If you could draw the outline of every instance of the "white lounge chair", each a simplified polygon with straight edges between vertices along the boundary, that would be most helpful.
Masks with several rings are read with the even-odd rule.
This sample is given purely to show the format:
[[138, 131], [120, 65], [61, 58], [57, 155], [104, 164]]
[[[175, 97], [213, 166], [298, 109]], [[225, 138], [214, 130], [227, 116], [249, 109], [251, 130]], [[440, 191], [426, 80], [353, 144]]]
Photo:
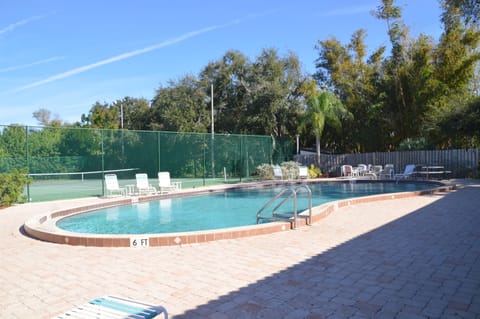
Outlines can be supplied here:
[[94, 299], [85, 304], [77, 306], [64, 313], [52, 318], [53, 319], [68, 319], [72, 318], [93, 319], [121, 319], [130, 318], [147, 319], [160, 318], [159, 315], [163, 314], [164, 319], [168, 319], [168, 314], [166, 309], [161, 306], [157, 306], [134, 300], [127, 298], [109, 295], [104, 297]]
[[359, 164], [355, 169], [354, 167], [354, 172], [356, 172], [356, 175], [359, 176], [364, 176], [368, 171], [368, 166], [365, 164]]
[[298, 174], [298, 178], [309, 178], [308, 169], [308, 167], [303, 166], [299, 166], [298, 170], [299, 170]]
[[364, 175], [372, 177], [370, 178], [375, 180], [380, 178], [382, 173], [383, 169], [381, 165], [369, 165], [369, 169], [367, 173]]
[[380, 179], [392, 179], [394, 176], [394, 165], [392, 164], [386, 164], [379, 174], [380, 175], [378, 175]]
[[118, 179], [117, 178], [116, 174], [105, 174], [104, 179], [105, 177], [105, 187], [107, 195], [107, 196], [111, 196], [115, 193], [117, 193], [124, 196], [125, 194], [125, 188], [119, 187]]
[[342, 165], [341, 168], [341, 176], [346, 176], [346, 177], [355, 175], [354, 174], [354, 171], [352, 166], [350, 165]]
[[403, 179], [406, 179], [414, 176], [415, 172], [415, 169], [416, 165], [414, 164], [408, 164], [410, 165], [406, 165], [404, 172], [399, 174], [395, 174], [394, 177], [396, 181]]
[[383, 167], [380, 165], [374, 165], [372, 168], [372, 172], [378, 177], [381, 173], [383, 171]]
[[158, 180], [159, 192], [162, 193], [167, 193], [170, 191], [176, 191], [180, 190], [182, 186], [182, 182], [172, 182], [170, 178], [170, 173], [168, 172], [158, 172]]
[[155, 187], [154, 187], [149, 184], [148, 175], [145, 173], [139, 173], [135, 175], [136, 177], [136, 185], [137, 191], [139, 195], [146, 194], [154, 194], [157, 192]]
[[275, 166], [272, 166], [273, 172], [273, 177], [276, 179], [282, 179], [283, 181], [283, 175], [281, 167], [277, 165], [273, 165]]

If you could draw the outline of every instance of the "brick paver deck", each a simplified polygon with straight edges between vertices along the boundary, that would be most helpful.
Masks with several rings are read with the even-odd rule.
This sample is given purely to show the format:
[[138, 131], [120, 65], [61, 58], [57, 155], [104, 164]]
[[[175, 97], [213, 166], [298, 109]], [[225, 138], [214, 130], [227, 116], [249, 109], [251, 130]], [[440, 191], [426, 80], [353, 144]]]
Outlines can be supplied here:
[[20, 228], [27, 218], [43, 210], [70, 206], [100, 200], [92, 199], [19, 205], [0, 211], [0, 318], [49, 318], [78, 304], [106, 294], [117, 294], [165, 306], [174, 318], [431, 318], [480, 318], [480, 186], [478, 182], [461, 185], [456, 192], [362, 204], [341, 209], [314, 225], [280, 233], [232, 240], [224, 240], [202, 244], [139, 249], [72, 246], [48, 243], [25, 237]]

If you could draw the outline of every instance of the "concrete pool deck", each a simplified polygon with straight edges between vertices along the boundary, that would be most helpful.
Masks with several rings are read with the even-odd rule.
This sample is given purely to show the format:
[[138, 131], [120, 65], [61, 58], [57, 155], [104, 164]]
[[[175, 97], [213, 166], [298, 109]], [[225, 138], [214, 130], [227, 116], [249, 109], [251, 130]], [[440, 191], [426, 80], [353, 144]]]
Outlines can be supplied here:
[[456, 181], [459, 189], [451, 192], [360, 204], [342, 208], [311, 226], [265, 235], [197, 244], [138, 249], [60, 245], [31, 239], [21, 232], [25, 220], [40, 212], [95, 202], [103, 199], [83, 199], [18, 205], [0, 211], [0, 235], [2, 239], [0, 266], [0, 318], [49, 318], [76, 305], [106, 294], [121, 295], [165, 306], [173, 318], [440, 318], [480, 318], [480, 181]]

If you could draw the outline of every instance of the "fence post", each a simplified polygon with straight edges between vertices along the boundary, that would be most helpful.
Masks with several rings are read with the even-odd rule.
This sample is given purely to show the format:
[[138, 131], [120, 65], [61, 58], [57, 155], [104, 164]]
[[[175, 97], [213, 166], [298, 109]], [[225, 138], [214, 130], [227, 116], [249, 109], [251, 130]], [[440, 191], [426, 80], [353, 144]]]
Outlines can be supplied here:
[[[25, 126], [25, 134], [26, 139], [25, 146], [25, 155], [27, 170], [27, 174], [31, 173], [30, 172], [29, 157], [29, 150], [28, 143], [29, 145], [28, 134], [28, 126]], [[30, 189], [29, 184], [31, 183], [27, 183], [27, 202], [29, 202], [31, 201], [30, 194]]]
[[[245, 159], [243, 155], [244, 149], [244, 137], [242, 134], [240, 137], [240, 157], [239, 166], [240, 183], [242, 180], [242, 174], [244, 166], [243, 165], [244, 161], [248, 161], [248, 160], [246, 157]], [[247, 170], [248, 168], [248, 162], [247, 163]]]
[[157, 147], [158, 165], [158, 172], [162, 171], [161, 170], [161, 132], [157, 132]]
[[206, 149], [207, 145], [206, 144], [205, 135], [203, 135], [203, 186], [205, 186], [206, 170]]
[[105, 169], [104, 164], [105, 166], [104, 155], [104, 130], [102, 129], [100, 129], [101, 137], [101, 161], [102, 179], [102, 196], [105, 196], [105, 175], [104, 171]]

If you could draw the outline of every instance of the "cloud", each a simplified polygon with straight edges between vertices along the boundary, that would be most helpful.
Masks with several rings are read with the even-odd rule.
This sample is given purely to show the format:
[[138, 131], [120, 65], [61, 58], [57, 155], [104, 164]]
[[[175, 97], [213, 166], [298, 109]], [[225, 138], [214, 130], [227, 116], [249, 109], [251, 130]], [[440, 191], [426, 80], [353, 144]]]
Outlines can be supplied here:
[[41, 60], [26, 64], [13, 66], [1, 69], [0, 68], [0, 73], [3, 73], [17, 70], [21, 69], [30, 68], [30, 67], [38, 65], [52, 62], [64, 59], [64, 57], [52, 57], [50, 58]]
[[33, 17], [21, 20], [17, 22], [13, 23], [2, 29], [0, 29], [0, 35], [10, 32], [14, 31], [17, 28], [35, 21], [45, 18], [47, 16], [35, 16]]
[[70, 77], [102, 66], [123, 60], [143, 54], [173, 45], [186, 40], [215, 30], [222, 29], [241, 22], [241, 20], [237, 19], [226, 24], [220, 25], [216, 25], [189, 32], [179, 36], [151, 46], [117, 55], [101, 61], [76, 68], [26, 85], [12, 90], [15, 93], [33, 88], [52, 82]]

